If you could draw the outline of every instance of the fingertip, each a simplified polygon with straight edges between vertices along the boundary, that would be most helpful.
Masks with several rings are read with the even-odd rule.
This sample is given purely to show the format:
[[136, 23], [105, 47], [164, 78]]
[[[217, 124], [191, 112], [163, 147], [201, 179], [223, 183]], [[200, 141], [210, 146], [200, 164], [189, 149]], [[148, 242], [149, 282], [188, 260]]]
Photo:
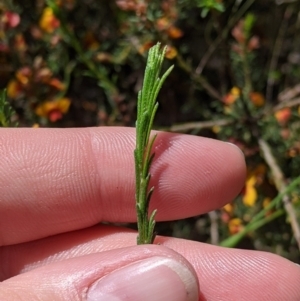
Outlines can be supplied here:
[[222, 206], [231, 201], [241, 190], [244, 184], [246, 173], [246, 165], [244, 156], [239, 148], [235, 145], [224, 142], [218, 140], [188, 135], [164, 133], [159, 133], [156, 141], [155, 150], [156, 157], [151, 168], [151, 172], [153, 176], [152, 184], [155, 188], [153, 196], [152, 209], [159, 208], [157, 218], [166, 219], [162, 212], [168, 212], [169, 219], [179, 219], [183, 217], [188, 217], [198, 215], [213, 210]]
[[[198, 301], [199, 291], [199, 286], [196, 273], [190, 263], [176, 252], [162, 246], [144, 245], [113, 250], [81, 256], [49, 264], [11, 278], [1, 283], [0, 288], [0, 298], [9, 292], [11, 296], [22, 296], [17, 300], [54, 300], [58, 301], [69, 300], [75, 300], [89, 301], [112, 300], [121, 301], [130, 300], [134, 301], [149, 300]], [[4, 299], [13, 301], [13, 297]]]

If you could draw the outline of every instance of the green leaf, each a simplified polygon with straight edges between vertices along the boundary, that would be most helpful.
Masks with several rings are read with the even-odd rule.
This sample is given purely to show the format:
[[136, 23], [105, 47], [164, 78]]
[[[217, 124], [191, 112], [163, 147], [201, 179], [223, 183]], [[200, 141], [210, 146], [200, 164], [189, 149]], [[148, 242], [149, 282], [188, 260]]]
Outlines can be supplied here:
[[19, 124], [15, 121], [12, 121], [13, 116], [17, 114], [15, 112], [7, 100], [6, 95], [6, 90], [2, 90], [1, 92], [0, 90], [0, 127], [17, 127], [18, 125]]
[[160, 77], [161, 70], [166, 50], [166, 46], [162, 51], [160, 48], [160, 43], [152, 47], [149, 51], [145, 72], [142, 90], [138, 94], [136, 132], [136, 146], [134, 153], [136, 180], [136, 204], [138, 228], [139, 234], [136, 242], [139, 244], [153, 243], [155, 236], [154, 231], [155, 221], [154, 219], [156, 210], [155, 209], [148, 218], [148, 210], [151, 198], [154, 188], [148, 189], [148, 186], [151, 178], [150, 169], [154, 156], [152, 150], [156, 135], [151, 137], [151, 132], [158, 105], [156, 101], [158, 94], [165, 80], [172, 70], [173, 66], [171, 67]]

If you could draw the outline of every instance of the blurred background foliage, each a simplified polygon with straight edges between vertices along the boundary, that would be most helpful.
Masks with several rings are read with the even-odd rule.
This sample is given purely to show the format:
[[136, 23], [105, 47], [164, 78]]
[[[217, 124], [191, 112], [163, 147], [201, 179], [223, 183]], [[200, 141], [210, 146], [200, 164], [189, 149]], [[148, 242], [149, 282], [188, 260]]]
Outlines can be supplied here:
[[244, 189], [234, 201], [223, 208], [205, 215], [174, 222], [158, 223], [157, 234], [169, 235], [227, 246], [271, 251], [299, 263], [300, 233], [299, 223], [300, 217], [299, 182], [300, 158], [300, 1], [286, 0], [190, 0], [117, 0], [113, 1], [73, 0], [33, 0], [21, 1], [5, 0], [0, 2], [0, 89], [6, 89], [7, 100], [3, 92], [0, 96], [0, 122], [2, 126], [43, 127], [135, 126], [136, 106], [137, 93], [141, 86], [148, 49], [158, 41], [168, 46], [165, 65], [175, 64], [175, 68], [159, 95], [160, 106], [155, 123], [158, 129], [204, 136], [231, 142], [239, 146], [245, 154], [248, 167], [248, 174]]

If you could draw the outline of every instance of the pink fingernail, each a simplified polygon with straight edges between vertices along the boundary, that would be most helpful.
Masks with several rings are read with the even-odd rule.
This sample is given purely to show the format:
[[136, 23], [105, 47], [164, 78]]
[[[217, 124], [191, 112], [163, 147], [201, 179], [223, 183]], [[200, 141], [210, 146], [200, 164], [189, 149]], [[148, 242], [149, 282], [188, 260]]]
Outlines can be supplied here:
[[173, 259], [156, 256], [136, 262], [114, 271], [93, 284], [88, 291], [87, 296], [87, 301], [141, 301], [164, 301], [168, 300], [177, 301], [199, 301], [199, 292], [198, 281], [194, 273], [184, 264]]

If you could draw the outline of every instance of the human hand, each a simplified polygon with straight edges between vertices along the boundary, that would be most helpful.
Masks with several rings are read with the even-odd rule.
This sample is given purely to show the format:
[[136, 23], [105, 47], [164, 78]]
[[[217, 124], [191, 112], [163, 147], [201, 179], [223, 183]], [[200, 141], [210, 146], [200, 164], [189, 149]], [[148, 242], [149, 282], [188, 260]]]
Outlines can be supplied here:
[[[300, 268], [293, 263], [269, 253], [224, 248], [175, 238], [157, 237], [154, 245], [135, 246], [137, 233], [129, 229], [106, 225], [95, 225], [102, 221], [118, 223], [135, 221], [134, 181], [133, 153], [135, 137], [134, 128], [91, 128], [87, 129], [1, 129], [0, 140], [0, 207], [1, 237], [0, 300], [10, 301], [37, 300], [120, 301], [153, 300], [192, 301], [197, 300], [246, 301], [269, 300], [300, 300]], [[245, 165], [243, 157], [237, 148], [229, 144], [204, 138], [175, 134], [159, 133], [155, 146], [156, 156], [152, 166], [152, 184], [155, 188], [150, 209], [158, 208], [157, 221], [172, 220], [200, 214], [220, 207], [230, 201], [240, 191], [245, 179]], [[200, 285], [200, 294], [198, 298], [198, 280]]]

